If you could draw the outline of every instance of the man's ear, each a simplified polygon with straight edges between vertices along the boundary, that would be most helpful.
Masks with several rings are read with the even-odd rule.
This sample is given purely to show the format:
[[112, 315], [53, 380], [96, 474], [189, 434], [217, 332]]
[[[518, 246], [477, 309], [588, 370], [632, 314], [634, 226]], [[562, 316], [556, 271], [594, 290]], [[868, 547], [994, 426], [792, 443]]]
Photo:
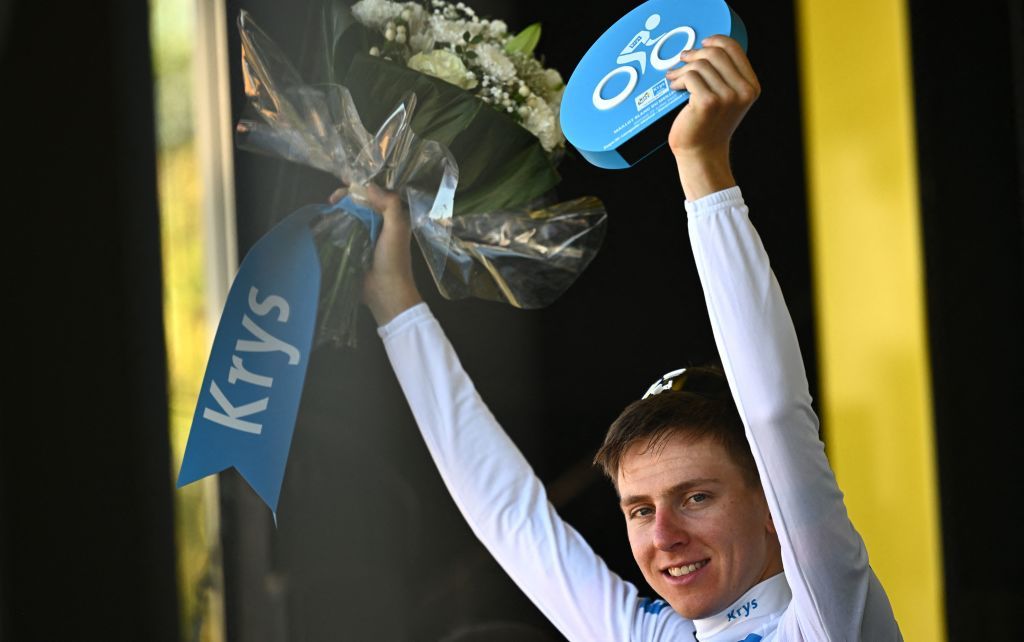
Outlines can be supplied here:
[[767, 532], [772, 535], [777, 535], [777, 531], [773, 519], [772, 515], [768, 507], [763, 488], [760, 488], [760, 495], [762, 499], [766, 514], [765, 527]]

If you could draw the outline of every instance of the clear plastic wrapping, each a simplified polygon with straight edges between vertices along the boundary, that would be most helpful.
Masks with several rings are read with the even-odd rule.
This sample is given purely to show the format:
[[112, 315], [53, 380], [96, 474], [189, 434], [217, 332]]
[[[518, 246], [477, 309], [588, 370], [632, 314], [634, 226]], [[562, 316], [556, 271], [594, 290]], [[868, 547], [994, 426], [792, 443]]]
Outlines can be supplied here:
[[518, 308], [531, 309], [543, 307], [551, 303], [567, 289], [587, 265], [601, 244], [605, 228], [606, 213], [600, 201], [592, 197], [585, 197], [532, 211], [510, 211], [460, 215], [448, 221], [429, 221], [415, 228], [416, 238], [426, 254], [445, 258], [444, 269], [433, 273], [441, 294], [450, 299], [470, 297], [506, 302]]
[[[455, 198], [460, 172], [453, 154], [442, 144], [415, 135], [411, 122], [417, 107], [417, 95], [409, 93], [395, 106], [374, 135], [366, 131], [349, 90], [338, 84], [307, 85], [279, 49], [243, 11], [238, 22], [242, 44], [243, 76], [252, 114], [238, 123], [235, 136], [239, 146], [328, 172], [346, 184], [355, 202], [365, 204], [362, 191], [371, 181], [400, 195], [407, 206], [415, 236], [441, 294], [450, 299], [473, 297], [506, 302], [519, 308], [538, 308], [550, 304], [571, 285], [596, 254], [605, 233], [606, 215], [600, 200], [586, 197], [539, 209], [455, 214]], [[372, 254], [370, 234], [358, 235], [340, 208], [326, 208], [315, 232], [324, 271], [319, 339], [346, 342], [349, 324], [334, 321], [351, 317], [358, 302], [358, 284]]]

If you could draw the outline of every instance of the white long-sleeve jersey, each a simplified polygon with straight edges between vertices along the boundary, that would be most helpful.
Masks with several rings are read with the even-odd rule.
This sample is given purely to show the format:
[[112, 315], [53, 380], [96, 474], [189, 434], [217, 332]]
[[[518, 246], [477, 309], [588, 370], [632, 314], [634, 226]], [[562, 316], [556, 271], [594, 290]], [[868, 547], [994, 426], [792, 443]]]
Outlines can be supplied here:
[[822, 445], [792, 322], [760, 239], [750, 222], [738, 187], [687, 203], [690, 237], [720, 356], [742, 418], [781, 545], [784, 572], [753, 587], [720, 614], [701, 620], [686, 620], [661, 601], [641, 598], [636, 587], [613, 573], [573, 528], [560, 519], [547, 499], [543, 485], [480, 398], [436, 320], [423, 303], [404, 312], [378, 331], [430, 452], [449, 491], [473, 531], [521, 589], [569, 640], [602, 642], [677, 641], [689, 642], [850, 641], [885, 642], [902, 639], [885, 592], [869, 566], [865, 546], [850, 522]]

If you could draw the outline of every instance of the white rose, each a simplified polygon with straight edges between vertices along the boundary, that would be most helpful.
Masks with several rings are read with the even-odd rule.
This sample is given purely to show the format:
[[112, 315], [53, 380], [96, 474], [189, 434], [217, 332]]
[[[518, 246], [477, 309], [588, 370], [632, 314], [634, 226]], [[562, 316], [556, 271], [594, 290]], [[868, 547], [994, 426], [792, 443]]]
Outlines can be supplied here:
[[527, 102], [527, 112], [522, 126], [536, 136], [545, 150], [550, 152], [562, 142], [564, 138], [557, 121], [557, 113], [539, 97], [533, 96]]
[[460, 58], [453, 53], [443, 50], [433, 50], [435, 51], [417, 53], [410, 58], [407, 64], [409, 68], [440, 79], [465, 89], [473, 89], [477, 84], [476, 78], [470, 74]]
[[564, 86], [564, 82], [559, 72], [555, 69], [545, 69], [542, 73], [543, 83], [546, 89], [550, 91], [556, 91]]
[[545, 92], [542, 97], [548, 104], [548, 105], [554, 109], [559, 107], [566, 87], [564, 85], [557, 89], [557, 90]]

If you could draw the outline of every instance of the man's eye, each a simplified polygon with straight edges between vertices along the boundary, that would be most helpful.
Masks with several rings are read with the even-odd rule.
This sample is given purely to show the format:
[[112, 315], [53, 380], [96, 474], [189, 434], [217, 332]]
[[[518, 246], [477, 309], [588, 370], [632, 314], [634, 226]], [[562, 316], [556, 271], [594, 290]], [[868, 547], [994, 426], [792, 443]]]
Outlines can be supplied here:
[[647, 517], [653, 514], [653, 510], [649, 507], [638, 507], [629, 512], [629, 517], [632, 519], [642, 518]]
[[709, 496], [704, 493], [695, 493], [688, 498], [688, 503], [698, 504], [702, 503], [708, 500]]

